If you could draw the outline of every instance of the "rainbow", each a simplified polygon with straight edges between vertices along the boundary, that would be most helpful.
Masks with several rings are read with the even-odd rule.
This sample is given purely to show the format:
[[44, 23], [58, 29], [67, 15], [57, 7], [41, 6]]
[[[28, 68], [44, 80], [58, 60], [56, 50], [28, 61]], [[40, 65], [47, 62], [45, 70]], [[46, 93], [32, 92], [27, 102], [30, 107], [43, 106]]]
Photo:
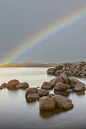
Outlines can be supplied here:
[[31, 38], [24, 42], [14, 50], [9, 53], [1, 62], [6, 63], [14, 62], [19, 60], [21, 58], [28, 53], [30, 53], [39, 46], [45, 43], [50, 40], [56, 36], [57, 36], [71, 28], [76, 25], [86, 20], [86, 6], [78, 11], [74, 12], [71, 14], [59, 20], [58, 20], [53, 24], [49, 26], [45, 29], [39, 32], [35, 35], [34, 34]]

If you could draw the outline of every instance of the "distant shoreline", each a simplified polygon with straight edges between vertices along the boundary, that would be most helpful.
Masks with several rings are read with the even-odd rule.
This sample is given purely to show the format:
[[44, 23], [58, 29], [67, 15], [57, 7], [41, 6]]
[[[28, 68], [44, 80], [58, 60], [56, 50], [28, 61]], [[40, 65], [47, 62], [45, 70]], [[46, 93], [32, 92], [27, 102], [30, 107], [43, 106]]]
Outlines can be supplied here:
[[53, 67], [57, 65], [56, 63], [42, 63], [28, 62], [22, 63], [18, 63], [10, 62], [12, 63], [5, 64], [1, 64], [0, 67]]

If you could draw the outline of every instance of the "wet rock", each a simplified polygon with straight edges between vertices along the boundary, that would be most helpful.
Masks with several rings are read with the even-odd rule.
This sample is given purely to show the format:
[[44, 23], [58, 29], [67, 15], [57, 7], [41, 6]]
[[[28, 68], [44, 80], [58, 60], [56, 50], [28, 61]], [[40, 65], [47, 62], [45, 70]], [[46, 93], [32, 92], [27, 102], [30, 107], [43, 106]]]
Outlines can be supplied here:
[[52, 100], [53, 98], [56, 104], [56, 108], [57, 107], [64, 109], [69, 110], [73, 108], [73, 105], [71, 100], [66, 98], [66, 97], [59, 95], [54, 95], [56, 96], [52, 96]]
[[56, 77], [54, 80], [53, 84], [54, 86], [59, 82], [65, 83], [65, 81], [61, 78], [63, 77]]
[[41, 89], [49, 89], [53, 88], [53, 84], [48, 82], [44, 82], [41, 87]]
[[25, 88], [23, 89], [29, 88], [29, 87], [28, 83], [24, 82], [22, 83], [20, 83], [16, 85], [16, 88]]
[[48, 82], [51, 83], [53, 84], [55, 80], [55, 78], [52, 79]]
[[52, 75], [54, 75], [54, 71], [55, 72], [54, 68], [49, 68], [46, 73]]
[[52, 98], [46, 97], [42, 97], [39, 99], [39, 103], [40, 109], [45, 110], [51, 110], [55, 109], [55, 102]]
[[54, 70], [57, 71], [58, 70], [62, 70], [63, 69], [63, 65], [58, 65], [54, 67]]
[[58, 70], [55, 72], [55, 76], [59, 76], [61, 74], [62, 70]]
[[54, 90], [63, 91], [61, 90], [66, 90], [70, 88], [71, 87], [67, 85], [60, 82], [59, 82], [55, 85]]
[[85, 84], [80, 82], [76, 84], [74, 90], [80, 92], [85, 90]]
[[69, 96], [70, 92], [64, 91], [60, 91], [54, 90], [55, 95], [60, 95], [65, 96]]
[[69, 77], [70, 81], [71, 81], [75, 83], [81, 82], [77, 79], [72, 77]]
[[6, 86], [8, 88], [15, 88], [18, 83], [19, 85], [19, 81], [16, 79], [12, 79], [14, 80], [9, 81]]
[[28, 102], [32, 102], [37, 100], [41, 97], [36, 93], [32, 94], [30, 94], [27, 96], [27, 100]]
[[65, 83], [69, 83], [69, 78], [66, 74], [62, 73], [61, 72], [60, 77], [62, 77], [65, 82]]
[[49, 93], [49, 91], [42, 89], [38, 89], [38, 91], [37, 92], [39, 96], [47, 96]]
[[30, 93], [31, 94], [37, 93], [37, 88], [27, 88], [25, 95], [27, 99], [27, 97]]

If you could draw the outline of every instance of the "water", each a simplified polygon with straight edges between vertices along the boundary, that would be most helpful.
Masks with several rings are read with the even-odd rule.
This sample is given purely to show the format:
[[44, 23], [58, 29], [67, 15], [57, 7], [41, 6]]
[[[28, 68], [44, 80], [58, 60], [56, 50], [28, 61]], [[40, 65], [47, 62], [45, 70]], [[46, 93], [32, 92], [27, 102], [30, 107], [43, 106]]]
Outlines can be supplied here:
[[[74, 107], [72, 110], [66, 111], [62, 110], [58, 108], [54, 110], [50, 111], [43, 111], [39, 109], [39, 103], [38, 101], [31, 103], [27, 103], [26, 99], [25, 98], [25, 90], [19, 90], [13, 91], [5, 89], [1, 90], [0, 91], [0, 129], [23, 129], [65, 129], [69, 128], [70, 129], [85, 129], [86, 127], [86, 93], [84, 92], [79, 93], [79, 92], [70, 93], [64, 92], [64, 96], [71, 99], [74, 105]], [[28, 82], [30, 86], [31, 87], [35, 87], [39, 86], [40, 87], [44, 81], [49, 81], [54, 76], [50, 76], [46, 74], [46, 72], [47, 68], [0, 68], [0, 84], [7, 82], [12, 79], [17, 79], [21, 82]], [[86, 79], [79, 79], [83, 82], [86, 83]], [[49, 92], [53, 93], [54, 91], [52, 90]], [[62, 92], [59, 92], [59, 94], [62, 94]], [[58, 94], [57, 91], [56, 94]]]

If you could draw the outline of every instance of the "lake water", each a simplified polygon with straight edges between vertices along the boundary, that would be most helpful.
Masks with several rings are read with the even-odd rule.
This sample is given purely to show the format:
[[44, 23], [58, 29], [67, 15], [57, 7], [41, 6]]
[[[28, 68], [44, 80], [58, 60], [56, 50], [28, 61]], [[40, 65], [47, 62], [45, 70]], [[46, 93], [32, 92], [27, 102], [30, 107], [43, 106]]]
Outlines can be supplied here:
[[[25, 90], [13, 90], [3, 89], [1, 90], [0, 91], [0, 129], [69, 129], [86, 129], [86, 92], [84, 92], [78, 93], [80, 92], [72, 93], [64, 92], [64, 94], [61, 93], [63, 92], [57, 92], [54, 94], [61, 94], [71, 99], [74, 105], [74, 107], [72, 110], [66, 111], [62, 110], [58, 108], [54, 110], [50, 111], [43, 111], [39, 109], [39, 103], [38, 101], [30, 103], [27, 102], [25, 98]], [[17, 79], [21, 82], [28, 82], [30, 87], [37, 87], [37, 86], [41, 87], [41, 86], [44, 81], [48, 81], [52, 78], [55, 76], [53, 76], [47, 75], [46, 72], [47, 68], [0, 68], [0, 84], [7, 82], [12, 79]], [[85, 83], [86, 83], [86, 79], [78, 79], [80, 80]], [[51, 90], [50, 93], [52, 93], [55, 91]]]

